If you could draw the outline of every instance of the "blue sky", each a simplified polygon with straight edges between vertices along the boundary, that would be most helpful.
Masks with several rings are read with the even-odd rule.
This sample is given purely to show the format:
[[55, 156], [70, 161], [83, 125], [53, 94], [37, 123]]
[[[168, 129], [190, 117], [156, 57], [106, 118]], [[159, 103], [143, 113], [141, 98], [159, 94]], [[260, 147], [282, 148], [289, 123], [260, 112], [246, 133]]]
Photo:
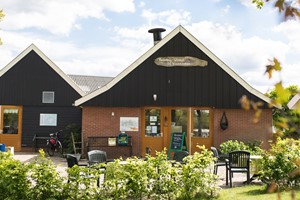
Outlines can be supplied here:
[[[67, 74], [76, 74], [102, 76], [116, 76], [150, 48], [153, 44], [152, 37], [146, 30], [156, 27], [162, 27], [168, 30], [162, 35], [164, 36], [179, 25], [184, 27], [253, 87], [264, 93], [268, 91], [280, 77], [286, 86], [293, 84], [300, 85], [300, 22], [291, 20], [283, 22], [280, 15], [271, 5], [267, 4], [262, 10], [258, 10], [249, 0], [157, 0], [51, 0], [1, 0], [1, 8], [7, 14], [0, 24], [0, 36], [4, 44], [0, 47], [0, 68], [4, 67], [28, 46], [33, 43], [40, 49]], [[270, 81], [264, 73], [265, 66], [272, 57], [276, 57], [281, 61], [284, 68], [283, 72]]]

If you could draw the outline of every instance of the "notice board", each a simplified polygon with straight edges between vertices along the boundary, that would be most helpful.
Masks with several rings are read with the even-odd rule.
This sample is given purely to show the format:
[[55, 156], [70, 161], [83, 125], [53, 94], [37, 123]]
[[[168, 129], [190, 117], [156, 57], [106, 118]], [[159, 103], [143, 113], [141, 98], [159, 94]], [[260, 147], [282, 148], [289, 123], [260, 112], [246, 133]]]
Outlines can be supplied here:
[[185, 132], [175, 132], [173, 133], [172, 133], [170, 145], [169, 156], [170, 158], [170, 153], [173, 152], [186, 151], [187, 149], [186, 135]]

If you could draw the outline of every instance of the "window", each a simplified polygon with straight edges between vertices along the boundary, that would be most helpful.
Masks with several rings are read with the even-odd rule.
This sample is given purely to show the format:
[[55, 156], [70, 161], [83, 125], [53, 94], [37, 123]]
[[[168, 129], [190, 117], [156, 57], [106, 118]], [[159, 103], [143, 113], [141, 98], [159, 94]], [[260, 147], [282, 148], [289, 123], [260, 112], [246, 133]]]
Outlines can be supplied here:
[[5, 108], [3, 112], [3, 134], [18, 134], [18, 109], [7, 109]]
[[51, 114], [41, 113], [40, 116], [40, 126], [57, 126], [57, 114]]
[[145, 112], [145, 132], [145, 136], [161, 136], [161, 123], [160, 125], [161, 119], [161, 113], [159, 109], [146, 109]]
[[210, 133], [209, 132], [210, 127], [209, 126], [210, 122], [209, 117], [209, 110], [194, 110], [193, 114], [193, 136], [196, 137], [208, 138]]
[[43, 91], [42, 103], [54, 103], [54, 92], [50, 91]]

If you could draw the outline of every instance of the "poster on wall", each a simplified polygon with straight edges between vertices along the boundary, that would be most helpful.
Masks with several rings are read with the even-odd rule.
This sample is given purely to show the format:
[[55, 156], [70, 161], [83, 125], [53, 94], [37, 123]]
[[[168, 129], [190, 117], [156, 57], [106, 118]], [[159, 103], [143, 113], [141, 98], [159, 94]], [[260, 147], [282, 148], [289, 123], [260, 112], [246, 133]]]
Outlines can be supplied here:
[[140, 118], [136, 117], [120, 117], [120, 130], [121, 132], [126, 131], [138, 131], [139, 124], [138, 119]]
[[40, 126], [57, 126], [57, 114], [42, 114], [41, 112], [40, 117]]

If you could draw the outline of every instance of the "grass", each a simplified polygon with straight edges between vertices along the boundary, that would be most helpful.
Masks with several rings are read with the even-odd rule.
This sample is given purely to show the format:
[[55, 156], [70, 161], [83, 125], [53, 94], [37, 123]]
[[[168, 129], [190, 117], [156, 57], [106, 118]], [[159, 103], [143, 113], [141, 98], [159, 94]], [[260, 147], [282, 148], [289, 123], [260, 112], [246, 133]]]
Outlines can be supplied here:
[[[268, 194], [266, 192], [266, 186], [256, 185], [250, 185], [248, 186], [238, 187], [227, 189], [223, 189], [220, 193], [219, 198], [216, 199], [219, 200], [226, 200], [230, 199], [235, 200], [292, 200], [291, 193], [292, 195], [291, 191], [281, 192], [280, 194], [276, 193]], [[299, 199], [300, 199], [300, 191], [299, 189], [295, 191], [295, 196], [294, 200]]]

